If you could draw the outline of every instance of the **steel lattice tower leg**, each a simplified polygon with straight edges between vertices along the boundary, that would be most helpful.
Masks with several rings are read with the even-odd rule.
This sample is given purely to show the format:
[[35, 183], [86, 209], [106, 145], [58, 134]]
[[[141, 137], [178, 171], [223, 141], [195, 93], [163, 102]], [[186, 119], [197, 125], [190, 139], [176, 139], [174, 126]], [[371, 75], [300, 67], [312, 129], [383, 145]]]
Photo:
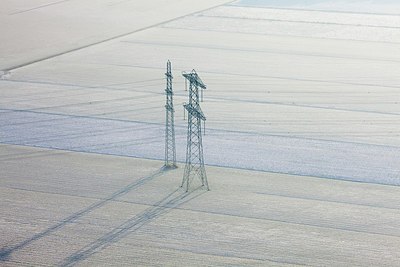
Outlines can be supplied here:
[[192, 180], [198, 177], [203, 185], [209, 190], [209, 187], [205, 170], [204, 163], [202, 139], [202, 131], [201, 122], [206, 120], [206, 118], [201, 110], [199, 102], [199, 90], [205, 89], [206, 87], [198, 76], [194, 70], [190, 73], [182, 75], [189, 81], [189, 103], [184, 106], [188, 113], [188, 123], [187, 140], [186, 163], [181, 187], [185, 187], [188, 192]]
[[174, 115], [173, 96], [172, 81], [173, 77], [171, 71], [171, 63], [168, 59], [167, 66], [167, 72], [165, 73], [166, 77], [166, 90], [165, 88], [166, 96], [166, 106], [165, 104], [166, 112], [166, 118], [165, 139], [165, 167], [170, 168], [176, 168], [176, 155], [175, 138], [174, 119]]

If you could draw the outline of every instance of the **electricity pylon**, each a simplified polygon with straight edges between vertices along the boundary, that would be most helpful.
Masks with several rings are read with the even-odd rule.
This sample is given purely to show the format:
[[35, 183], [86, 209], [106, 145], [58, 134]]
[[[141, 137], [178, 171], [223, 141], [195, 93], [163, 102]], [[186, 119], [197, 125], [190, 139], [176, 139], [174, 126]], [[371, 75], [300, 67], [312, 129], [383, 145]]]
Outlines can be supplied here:
[[201, 121], [205, 121], [206, 119], [200, 107], [199, 100], [199, 89], [201, 90], [206, 89], [206, 85], [201, 80], [194, 69], [189, 73], [183, 73], [184, 78], [189, 82], [189, 103], [184, 105], [184, 106], [188, 113], [187, 149], [186, 152], [186, 163], [181, 187], [186, 186], [186, 192], [188, 191], [191, 183], [194, 178], [199, 178], [203, 186], [205, 186], [209, 191], [209, 187], [205, 170], [204, 164], [202, 140]]
[[165, 88], [166, 96], [166, 106], [165, 104], [166, 112], [166, 118], [165, 139], [165, 168], [176, 168], [176, 154], [175, 139], [174, 116], [173, 96], [172, 81], [173, 77], [171, 71], [171, 63], [168, 59], [167, 66], [167, 72], [165, 73], [166, 77], [166, 90]]

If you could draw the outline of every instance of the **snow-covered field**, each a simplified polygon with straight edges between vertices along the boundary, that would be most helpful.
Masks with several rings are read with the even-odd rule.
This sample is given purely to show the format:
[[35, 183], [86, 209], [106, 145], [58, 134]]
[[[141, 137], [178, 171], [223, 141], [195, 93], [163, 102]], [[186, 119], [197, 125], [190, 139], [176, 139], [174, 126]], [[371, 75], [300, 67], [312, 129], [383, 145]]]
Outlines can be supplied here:
[[238, 0], [240, 1], [235, 1], [230, 5], [245, 6], [288, 9], [305, 10], [317, 10], [331, 12], [342, 12], [355, 14], [364, 13], [376, 14], [395, 15], [400, 15], [400, 6], [397, 0], [304, 0], [300, 1], [296, 0]]
[[347, 182], [330, 179], [322, 179], [212, 167], [207, 168], [212, 191], [199, 190], [187, 195], [177, 187], [183, 174], [183, 167], [167, 172], [159, 170], [162, 162], [148, 160], [5, 145], [1, 145], [0, 166], [7, 176], [1, 179], [0, 194], [3, 200], [0, 208], [1, 238], [2, 249], [0, 258], [6, 266], [30, 265], [127, 266], [295, 266], [300, 265], [323, 266], [397, 266], [400, 255], [399, 205], [400, 201], [400, 187]]
[[186, 99], [181, 71], [196, 68], [208, 86], [203, 107], [208, 118], [205, 142], [206, 160], [208, 164], [228, 167], [396, 185], [400, 185], [400, 75], [399, 16], [380, 14], [315, 11], [313, 7], [304, 6], [305, 10], [258, 7], [256, 2], [239, 1], [180, 18], [139, 32], [13, 70], [2, 82], [1, 142], [6, 143], [158, 159], [163, 158], [163, 76], [165, 61], [170, 58], [173, 64], [178, 122], [178, 159], [184, 161], [185, 127], [182, 104]]
[[151, 4], [142, 1], [120, 0], [98, 0], [94, 3], [90, 0], [56, 0], [52, 1], [46, 0], [1, 0], [0, 5], [1, 38], [0, 47], [0, 69], [10, 69], [69, 52], [133, 33], [172, 19], [226, 2], [221, 0], [207, 0], [199, 1], [181, 0], [177, 1], [159, 0], [152, 0]]
[[[125, 0], [77, 1], [13, 1], [0, 2], [0, 23], [8, 26], [0, 28], [0, 159], [0, 190], [3, 203], [0, 213], [1, 241], [0, 261], [11, 264], [67, 264], [106, 265], [111, 262], [129, 265], [249, 265], [294, 264], [319, 265], [398, 265], [399, 232], [400, 129], [400, 4], [395, 1], [278, 1], [266, 0], [220, 1], [158, 0], [151, 3]], [[212, 190], [180, 205], [179, 192], [169, 195], [179, 185], [182, 169], [151, 176], [162, 165], [164, 142], [165, 62], [172, 60], [174, 80], [178, 161], [184, 162], [186, 130], [182, 104], [188, 100], [181, 72], [195, 68], [208, 87], [204, 94], [203, 111], [207, 117], [204, 150]]]
[[[207, 163], [211, 165], [244, 169], [328, 178], [333, 178], [356, 181], [400, 185], [399, 173], [400, 167], [399, 148], [395, 146], [366, 144], [342, 141], [334, 141], [303, 137], [293, 137], [229, 130], [206, 129], [206, 134], [204, 138]], [[116, 155], [130, 156], [153, 159], [162, 159], [164, 142], [162, 138], [164, 129], [160, 124], [113, 119], [96, 119], [89, 116], [69, 115], [60, 115], [56, 113], [15, 111], [3, 111], [1, 119], [1, 126], [6, 134], [2, 135], [3, 143], [42, 147]], [[176, 129], [178, 160], [184, 162], [186, 143], [186, 128], [180, 127]], [[147, 108], [134, 109], [145, 113]]]

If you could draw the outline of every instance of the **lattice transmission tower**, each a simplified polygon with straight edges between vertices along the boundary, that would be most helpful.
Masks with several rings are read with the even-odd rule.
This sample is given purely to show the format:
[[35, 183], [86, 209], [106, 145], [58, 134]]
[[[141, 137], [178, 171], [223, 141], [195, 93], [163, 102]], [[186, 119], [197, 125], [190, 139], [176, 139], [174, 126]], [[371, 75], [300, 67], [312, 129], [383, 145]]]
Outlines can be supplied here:
[[166, 106], [165, 104], [166, 112], [166, 117], [165, 140], [165, 167], [170, 168], [177, 168], [176, 161], [176, 154], [175, 139], [174, 116], [173, 96], [172, 81], [173, 77], [171, 71], [171, 63], [168, 59], [167, 66], [167, 70], [165, 74], [166, 76], [166, 90], [165, 88], [166, 96]]
[[189, 82], [189, 103], [184, 105], [184, 107], [188, 113], [187, 147], [186, 154], [186, 163], [181, 187], [186, 187], [186, 191], [188, 191], [191, 183], [195, 178], [199, 178], [203, 186], [205, 186], [209, 191], [209, 187], [205, 170], [203, 152], [201, 122], [207, 120], [200, 107], [199, 98], [199, 90], [206, 90], [206, 85], [201, 80], [194, 69], [189, 73], [183, 73], [184, 78]]

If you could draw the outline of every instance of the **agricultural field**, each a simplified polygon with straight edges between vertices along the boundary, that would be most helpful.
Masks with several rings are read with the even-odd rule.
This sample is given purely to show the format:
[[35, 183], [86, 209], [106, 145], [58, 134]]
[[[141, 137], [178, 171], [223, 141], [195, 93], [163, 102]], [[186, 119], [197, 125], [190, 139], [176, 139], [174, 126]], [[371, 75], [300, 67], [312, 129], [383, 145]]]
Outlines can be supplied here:
[[[400, 47], [400, 5], [394, 1], [336, 1], [332, 0], [286, 1], [260, 0], [222, 1], [157, 0], [153, 1], [107, 0], [68, 0], [51, 2], [44, 0], [4, 0], [0, 5], [1, 36], [0, 53], [0, 266], [282, 266], [291, 265], [332, 266], [399, 266], [400, 252]], [[207, 118], [203, 138], [205, 165], [211, 191], [206, 190], [194, 182], [189, 193], [181, 188], [186, 153], [187, 119], [183, 106], [189, 98], [182, 72], [196, 70], [207, 87], [201, 107]], [[172, 61], [177, 159], [178, 169], [164, 169], [166, 61]]]

